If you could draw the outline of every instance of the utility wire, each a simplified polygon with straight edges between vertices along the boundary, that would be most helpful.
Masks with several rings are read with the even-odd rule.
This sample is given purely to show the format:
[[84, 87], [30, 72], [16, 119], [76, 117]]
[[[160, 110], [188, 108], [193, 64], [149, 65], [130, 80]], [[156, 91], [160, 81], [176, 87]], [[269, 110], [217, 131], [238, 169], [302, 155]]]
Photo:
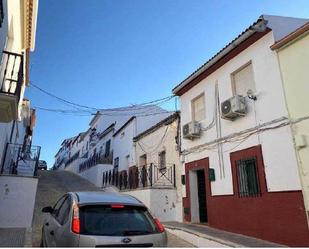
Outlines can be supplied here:
[[[68, 115], [85, 116], [92, 116], [98, 114], [96, 113], [92, 113], [84, 114], [86, 113], [81, 113], [75, 110], [56, 109], [53, 109], [47, 108], [36, 106], [33, 108], [44, 111], [51, 112]], [[147, 113], [143, 112], [139, 113], [118, 113], [120, 114], [114, 113], [100, 113], [100, 115], [105, 116], [135, 116], [139, 117], [152, 116], [162, 114], [172, 113], [170, 111], [162, 110], [163, 111], [151, 112]]]
[[[135, 105], [127, 106], [123, 107], [111, 108], [102, 109], [94, 107], [83, 105], [76, 103], [73, 102], [57, 96], [56, 95], [45, 90], [38, 86], [32, 82], [30, 82], [30, 85], [40, 91], [49, 96], [54, 98], [63, 103], [69, 104], [69, 105], [74, 107], [85, 108], [89, 110], [96, 111], [123, 111], [133, 110], [144, 109], [149, 108], [149, 105], [155, 104], [158, 105], [170, 100], [176, 97], [177, 96], [173, 95], [158, 99], [147, 102], [142, 103]], [[87, 112], [86, 110], [78, 109], [82, 112]]]

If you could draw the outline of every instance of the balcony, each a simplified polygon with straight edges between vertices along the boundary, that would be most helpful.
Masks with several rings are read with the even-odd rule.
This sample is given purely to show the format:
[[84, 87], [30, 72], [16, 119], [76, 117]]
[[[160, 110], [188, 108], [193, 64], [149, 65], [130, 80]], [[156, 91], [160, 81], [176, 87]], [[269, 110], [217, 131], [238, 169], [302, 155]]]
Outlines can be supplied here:
[[103, 174], [102, 186], [105, 187], [112, 185], [117, 187], [121, 190], [127, 191], [131, 190], [147, 188], [176, 188], [176, 170], [174, 164], [168, 164], [163, 168], [162, 166], [153, 164], [141, 166], [133, 166], [126, 170], [119, 172], [117, 168], [112, 169], [114, 170], [105, 171]]
[[108, 154], [110, 155], [100, 154], [95, 154], [85, 161], [79, 165], [79, 172], [85, 171], [86, 170], [98, 164], [112, 164], [113, 160], [113, 153]]
[[16, 144], [8, 143], [6, 149], [3, 163], [1, 167], [1, 174], [9, 175], [30, 176], [37, 176], [37, 170], [41, 147], [37, 146], [33, 146], [20, 144]]
[[23, 70], [24, 58], [22, 54], [13, 53], [11, 52], [3, 51], [3, 53], [0, 71], [0, 122], [9, 122], [18, 118], [18, 108], [21, 92], [23, 81]]

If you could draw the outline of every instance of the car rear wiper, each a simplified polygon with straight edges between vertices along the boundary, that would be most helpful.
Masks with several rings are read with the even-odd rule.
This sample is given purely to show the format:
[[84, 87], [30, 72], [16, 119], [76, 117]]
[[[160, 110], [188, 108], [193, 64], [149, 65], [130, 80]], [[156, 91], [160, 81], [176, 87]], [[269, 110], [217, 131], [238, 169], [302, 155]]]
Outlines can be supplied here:
[[125, 236], [132, 235], [140, 235], [151, 234], [151, 232], [146, 230], [126, 230], [128, 231], [123, 231], [123, 235]]

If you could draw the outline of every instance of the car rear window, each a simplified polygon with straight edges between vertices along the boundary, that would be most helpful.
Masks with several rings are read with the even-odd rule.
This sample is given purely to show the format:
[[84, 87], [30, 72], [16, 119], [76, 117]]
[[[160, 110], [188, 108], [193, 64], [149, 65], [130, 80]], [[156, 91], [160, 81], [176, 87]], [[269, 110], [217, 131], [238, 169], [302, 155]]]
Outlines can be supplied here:
[[156, 227], [152, 218], [148, 211], [142, 207], [126, 206], [122, 208], [112, 208], [111, 205], [105, 206], [96, 206], [85, 206], [80, 208], [81, 234], [91, 235], [112, 236], [121, 236], [140, 235], [144, 235], [148, 234], [157, 233]]

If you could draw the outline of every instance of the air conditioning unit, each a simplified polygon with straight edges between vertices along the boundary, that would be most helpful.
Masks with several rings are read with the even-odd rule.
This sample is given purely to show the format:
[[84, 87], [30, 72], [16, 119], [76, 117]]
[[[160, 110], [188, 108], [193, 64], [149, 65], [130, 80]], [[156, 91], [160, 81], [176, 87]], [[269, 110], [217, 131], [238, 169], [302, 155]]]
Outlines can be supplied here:
[[232, 120], [241, 116], [245, 116], [247, 110], [245, 97], [244, 97], [240, 95], [236, 95], [231, 98], [221, 103], [221, 115], [223, 119], [227, 119]]
[[188, 139], [192, 140], [196, 138], [199, 138], [201, 134], [201, 127], [200, 123], [196, 122], [197, 121], [193, 121], [191, 122], [186, 124], [182, 127], [183, 131], [183, 137], [184, 139]]

